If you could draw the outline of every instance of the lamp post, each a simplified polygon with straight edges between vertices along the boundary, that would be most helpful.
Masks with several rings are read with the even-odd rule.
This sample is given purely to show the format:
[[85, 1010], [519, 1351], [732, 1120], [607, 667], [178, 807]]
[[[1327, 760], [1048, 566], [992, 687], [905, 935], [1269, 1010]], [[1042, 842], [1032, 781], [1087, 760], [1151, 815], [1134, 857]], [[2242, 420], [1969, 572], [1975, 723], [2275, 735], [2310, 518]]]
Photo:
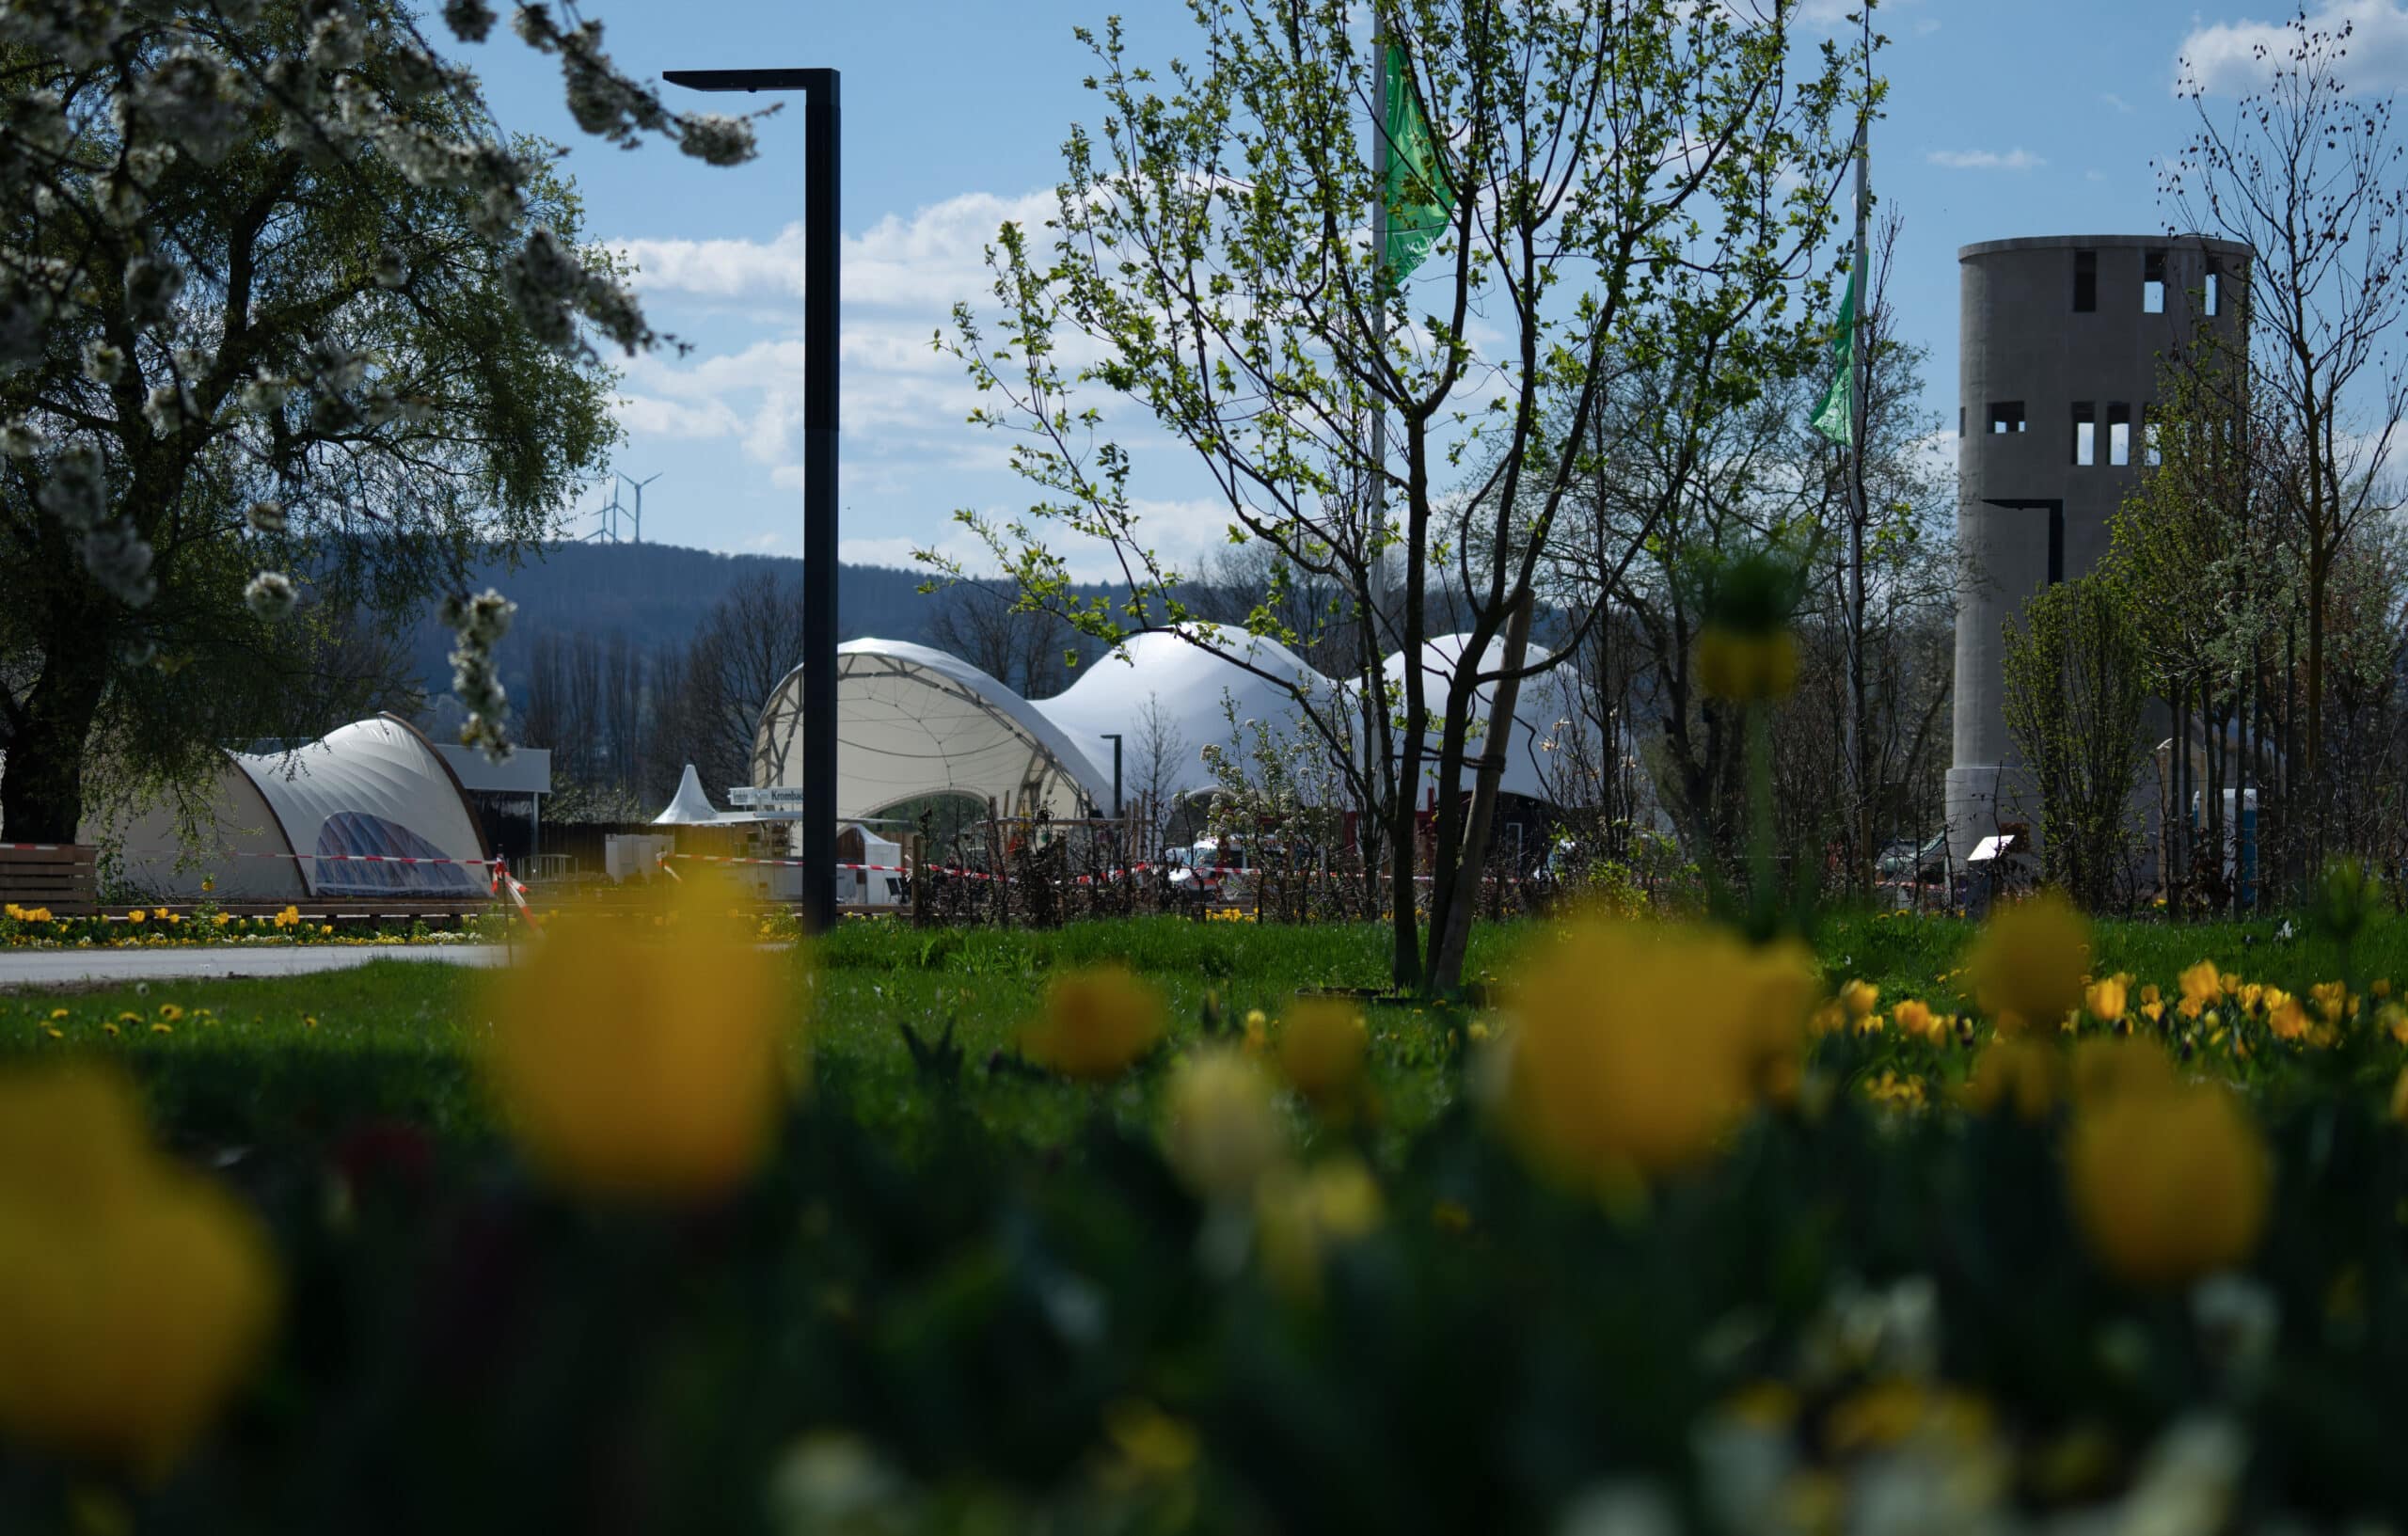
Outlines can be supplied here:
[[807, 931], [826, 932], [835, 922], [837, 537], [837, 488], [839, 402], [840, 72], [832, 68], [663, 71], [670, 84], [705, 91], [801, 90], [805, 93], [804, 344], [804, 465], [802, 719], [802, 807], [803, 922]]

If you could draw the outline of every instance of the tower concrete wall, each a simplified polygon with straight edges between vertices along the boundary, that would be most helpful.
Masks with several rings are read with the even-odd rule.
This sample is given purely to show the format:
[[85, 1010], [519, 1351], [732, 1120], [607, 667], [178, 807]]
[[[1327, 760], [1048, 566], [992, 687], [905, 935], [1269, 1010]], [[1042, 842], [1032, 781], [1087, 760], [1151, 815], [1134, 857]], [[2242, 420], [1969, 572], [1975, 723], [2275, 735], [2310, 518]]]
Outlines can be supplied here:
[[[2158, 395], [2161, 362], [2188, 347], [2202, 318], [2238, 337], [2247, 248], [2228, 241], [2159, 235], [2091, 235], [2020, 238], [1973, 244], [1960, 248], [1959, 548], [1952, 755], [1945, 800], [1952, 852], [1957, 860], [2003, 822], [2036, 823], [2037, 799], [2004, 720], [2003, 704], [2004, 625], [2052, 578], [2052, 522], [2059, 524], [2061, 579], [2090, 571], [2109, 550], [2112, 518], [2145, 469], [2147, 409]], [[2092, 462], [2082, 464], [2077, 406], [2088, 407]], [[2161, 307], [2153, 313], [2145, 301], [2150, 274], [2162, 273]], [[2126, 463], [2114, 463], [2115, 416], [2123, 417]], [[2202, 313], [2212, 273], [2214, 315]]]

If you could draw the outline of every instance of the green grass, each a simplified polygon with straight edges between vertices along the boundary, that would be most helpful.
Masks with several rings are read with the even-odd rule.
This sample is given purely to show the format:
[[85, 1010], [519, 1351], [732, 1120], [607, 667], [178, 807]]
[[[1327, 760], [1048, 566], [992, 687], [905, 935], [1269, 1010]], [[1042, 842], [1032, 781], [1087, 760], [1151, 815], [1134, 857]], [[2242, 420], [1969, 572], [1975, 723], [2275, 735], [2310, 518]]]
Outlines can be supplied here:
[[[1129, 1129], [1152, 1123], [1159, 1073], [1101, 1091], [1012, 1070], [1007, 1053], [1052, 975], [1104, 963], [1125, 964], [1160, 987], [1169, 1002], [1175, 1049], [1215, 1019], [1234, 1029], [1256, 1008], [1275, 1016], [1298, 990], [1385, 987], [1387, 933], [1370, 925], [1291, 927], [1156, 918], [1081, 924], [1055, 930], [916, 929], [895, 924], [854, 924], [803, 955], [815, 976], [794, 1028], [810, 1032], [819, 1078], [872, 1127], [911, 1147], [942, 1110], [966, 1107], [990, 1130], [1044, 1148], [1068, 1145], [1100, 1107]], [[160, 1121], [204, 1146], [309, 1144], [369, 1119], [404, 1119], [451, 1138], [483, 1140], [491, 1125], [470, 1062], [473, 1032], [484, 1022], [483, 974], [466, 967], [377, 959], [353, 970], [286, 978], [189, 981], [0, 996], [0, 1049], [12, 1055], [76, 1050], [117, 1060], [144, 1084]], [[2189, 926], [2107, 922], [2098, 927], [2097, 970], [2127, 971], [2173, 993], [2179, 971], [2198, 959], [2295, 991], [2343, 974], [2340, 954], [2324, 941], [2276, 942], [2270, 922]], [[1956, 976], [1974, 926], [1951, 918], [1836, 916], [1818, 932], [1816, 949], [1830, 983], [1857, 975], [1879, 984], [1884, 1006], [1912, 996], [1950, 1009], [1969, 1004]], [[1448, 1110], [1458, 1091], [1455, 1037], [1473, 1015], [1462, 1007], [1371, 1002], [1372, 1073], [1390, 1150]], [[1537, 924], [1479, 927], [1468, 970], [1474, 977], [1510, 981], [1516, 948], [1543, 936]], [[2357, 946], [2358, 978], [2408, 977], [2408, 921], [2374, 926]], [[934, 1044], [949, 1031], [963, 1058], [957, 1086], [927, 1077], [914, 1064], [903, 1028]], [[163, 1008], [184, 1014], [159, 1033]]]

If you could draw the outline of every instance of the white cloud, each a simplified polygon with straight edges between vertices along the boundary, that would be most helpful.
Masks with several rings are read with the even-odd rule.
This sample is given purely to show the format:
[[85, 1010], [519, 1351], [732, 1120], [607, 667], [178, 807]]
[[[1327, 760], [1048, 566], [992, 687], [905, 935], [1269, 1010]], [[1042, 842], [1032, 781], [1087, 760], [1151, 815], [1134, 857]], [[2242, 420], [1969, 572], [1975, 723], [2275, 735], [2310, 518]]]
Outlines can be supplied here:
[[2046, 166], [2046, 159], [2019, 147], [2004, 152], [1984, 150], [1937, 150], [1927, 152], [1926, 159], [1931, 164], [1952, 169], [1999, 169], [2020, 172]]
[[2102, 182], [2108, 180], [2106, 173], [2097, 168], [2093, 168], [2085, 171], [2085, 180], [2094, 182]]
[[696, 404], [634, 394], [621, 398], [617, 404], [617, 417], [622, 426], [631, 435], [683, 438], [706, 438], [731, 435], [741, 430], [741, 419], [723, 402], [711, 399]]
[[[2312, 29], [2337, 35], [2347, 26], [2346, 56], [2337, 71], [2353, 90], [2370, 93], [2408, 87], [2408, 0], [2328, 0], [2306, 18]], [[2245, 18], [2195, 25], [2178, 50], [2177, 89], [2188, 79], [2214, 95], [2239, 95], [2259, 85], [2290, 46], [2290, 30], [2281, 20], [2262, 21]]]
[[2119, 114], [2130, 115], [2137, 112], [2135, 106], [2115, 92], [2100, 93], [2099, 100]]
[[[1057, 209], [1054, 193], [1045, 190], [1009, 198], [982, 193], [965, 194], [918, 210], [907, 217], [891, 214], [842, 243], [844, 300], [848, 307], [931, 309], [942, 316], [956, 300], [979, 297], [990, 288], [984, 254], [1006, 221], [1038, 227]], [[646, 295], [676, 294], [712, 301], [798, 305], [803, 293], [803, 228], [791, 222], [770, 241], [631, 239], [610, 243], [638, 267], [633, 285]]]

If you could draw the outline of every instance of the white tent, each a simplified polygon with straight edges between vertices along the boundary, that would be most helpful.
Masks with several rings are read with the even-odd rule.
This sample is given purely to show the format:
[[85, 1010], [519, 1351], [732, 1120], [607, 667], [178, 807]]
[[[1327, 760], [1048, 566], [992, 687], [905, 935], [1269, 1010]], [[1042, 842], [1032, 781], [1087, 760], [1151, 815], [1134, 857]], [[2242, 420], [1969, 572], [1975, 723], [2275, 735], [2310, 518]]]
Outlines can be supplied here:
[[[1514, 711], [1515, 726], [1507, 744], [1505, 769], [1499, 785], [1504, 791], [1538, 800], [1552, 800], [1547, 759], [1560, 748], [1560, 733], [1583, 728], [1580, 712], [1561, 706], [1564, 673], [1560, 671], [1524, 677]], [[1455, 670], [1468, 649], [1471, 636], [1461, 632], [1426, 641], [1421, 651], [1426, 705], [1432, 726], [1426, 736], [1426, 749], [1434, 757], [1441, 745], [1446, 697]], [[1475, 689], [1473, 717], [1477, 734], [1467, 745], [1466, 757], [1476, 757], [1484, 752], [1488, 721], [1494, 705], [1497, 684], [1489, 681]], [[1405, 655], [1400, 651], [1386, 657], [1382, 669], [1398, 705], [1402, 709]], [[1494, 637], [1474, 662], [1477, 673], [1502, 669], [1503, 641]], [[1535, 652], [1528, 657], [1529, 664], [1544, 661], [1546, 653]]]
[[455, 777], [425, 737], [407, 722], [390, 715], [350, 724], [288, 754], [228, 753], [225, 767], [210, 788], [188, 852], [173, 806], [156, 806], [119, 828], [85, 827], [83, 840], [116, 842], [121, 877], [135, 889], [176, 899], [196, 899], [207, 879], [220, 899], [261, 900], [402, 895], [455, 898], [486, 895], [490, 877], [476, 863], [490, 855]]
[[[1037, 707], [990, 675], [944, 652], [907, 642], [863, 638], [839, 646], [837, 689], [838, 815], [845, 819], [869, 817], [910, 799], [949, 792], [995, 800], [1009, 813], [1073, 816], [1111, 795], [1108, 748], [1101, 768]], [[757, 786], [793, 786], [801, 784], [801, 669], [796, 668], [774, 689], [756, 729], [752, 778]]]
[[717, 823], [724, 818], [712, 805], [693, 764], [686, 764], [679, 784], [669, 805], [651, 820], [655, 826], [687, 826]]
[[1338, 688], [1276, 641], [1221, 627], [1204, 636], [1222, 649], [1210, 652], [1177, 633], [1152, 632], [1133, 637], [1120, 650], [1091, 662], [1071, 688], [1033, 706], [1088, 755], [1106, 792], [1098, 801], [1108, 808], [1113, 755], [1108, 732], [1122, 736], [1124, 796], [1148, 778], [1146, 713], [1154, 709], [1163, 728], [1164, 791], [1175, 797], [1212, 788], [1214, 782], [1200, 754], [1205, 745], [1250, 744], [1251, 733], [1232, 730], [1259, 720], [1276, 737], [1307, 740], [1310, 728], [1290, 685], [1296, 685], [1316, 700], [1336, 700]]

